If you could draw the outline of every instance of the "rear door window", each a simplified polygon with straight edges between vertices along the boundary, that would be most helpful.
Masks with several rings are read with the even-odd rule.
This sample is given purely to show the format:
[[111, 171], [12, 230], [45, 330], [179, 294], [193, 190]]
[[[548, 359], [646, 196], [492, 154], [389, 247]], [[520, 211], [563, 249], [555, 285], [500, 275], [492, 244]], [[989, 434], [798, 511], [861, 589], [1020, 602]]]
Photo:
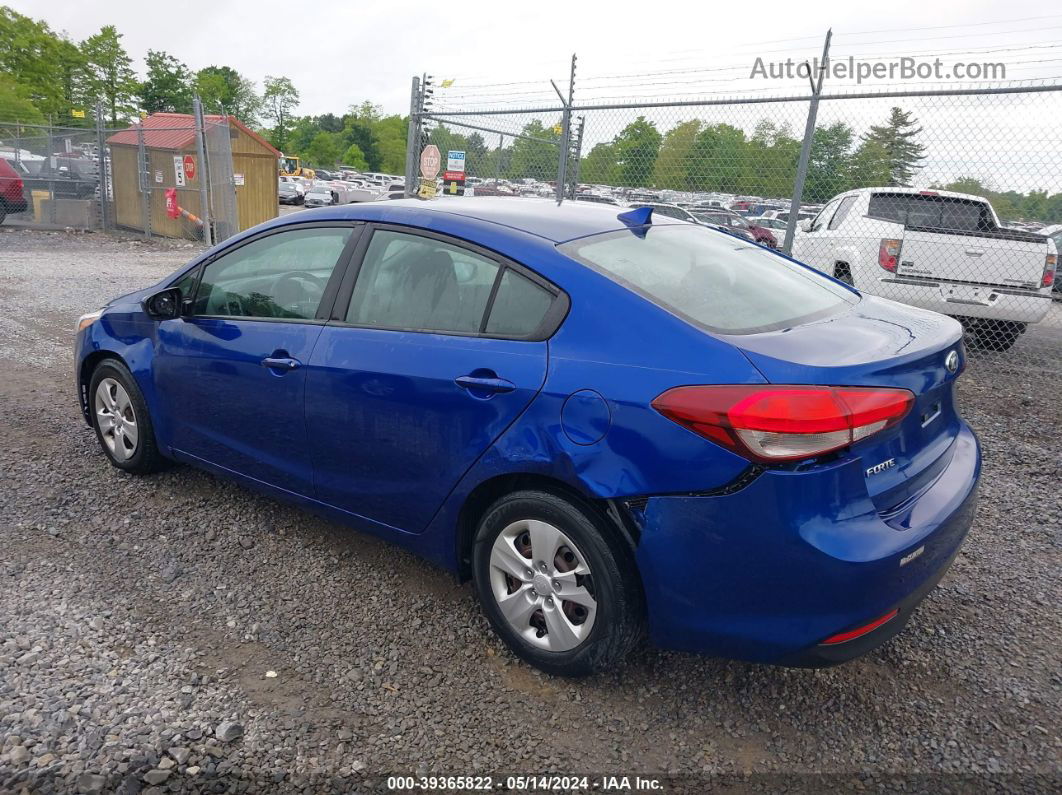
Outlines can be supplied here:
[[833, 217], [829, 222], [827, 228], [830, 230], [836, 230], [848, 214], [852, 206], [857, 200], [858, 196], [848, 196], [841, 200]]
[[695, 226], [664, 225], [650, 228], [642, 238], [626, 230], [593, 235], [560, 245], [560, 250], [698, 327], [725, 334], [743, 334], [784, 328], [841, 311], [859, 300], [856, 294], [816, 272], [756, 246]]
[[870, 198], [868, 216], [913, 227], [944, 229], [953, 231], [978, 232], [993, 231], [995, 224], [988, 207], [984, 203], [960, 198], [908, 193], [881, 193], [873, 193]]

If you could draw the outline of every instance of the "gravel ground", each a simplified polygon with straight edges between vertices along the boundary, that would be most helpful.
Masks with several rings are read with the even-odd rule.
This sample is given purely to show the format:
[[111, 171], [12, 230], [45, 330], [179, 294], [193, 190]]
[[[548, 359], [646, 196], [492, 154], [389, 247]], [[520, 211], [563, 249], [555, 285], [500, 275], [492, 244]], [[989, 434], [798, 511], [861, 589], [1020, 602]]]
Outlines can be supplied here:
[[862, 660], [828, 670], [788, 670], [643, 649], [619, 672], [576, 682], [543, 676], [515, 660], [489, 631], [469, 587], [399, 550], [187, 467], [139, 480], [109, 467], [77, 411], [69, 365], [73, 321], [115, 295], [151, 283], [192, 256], [189, 246], [121, 241], [97, 235], [0, 231], [0, 410], [6, 422], [0, 464], [0, 792], [377, 791], [382, 774], [671, 774], [675, 791], [791, 789], [1057, 790], [1061, 785], [1062, 512], [1057, 495], [1061, 436], [1051, 405], [1060, 383], [1058, 338], [1031, 334], [1018, 345], [1036, 365], [1003, 371], [988, 361], [975, 363], [962, 381], [962, 409], [985, 443], [985, 473], [979, 519], [954, 568], [897, 639]]

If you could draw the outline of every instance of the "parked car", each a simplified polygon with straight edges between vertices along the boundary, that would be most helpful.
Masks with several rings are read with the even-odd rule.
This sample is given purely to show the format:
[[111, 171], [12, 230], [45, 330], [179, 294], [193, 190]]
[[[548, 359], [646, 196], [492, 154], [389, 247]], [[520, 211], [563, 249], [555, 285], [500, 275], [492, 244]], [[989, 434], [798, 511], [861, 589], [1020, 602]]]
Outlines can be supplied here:
[[960, 318], [975, 345], [992, 350], [1008, 350], [1031, 323], [1039, 322], [1047, 314], [1058, 255], [1052, 242], [1040, 234], [1002, 228], [989, 201], [979, 196], [952, 192], [885, 187], [860, 189], [841, 194], [829, 202], [812, 221], [804, 221], [793, 245], [793, 256], [864, 291]]
[[278, 183], [278, 199], [280, 204], [301, 205], [305, 199], [304, 194], [296, 184], [292, 182], [282, 181]]
[[582, 675], [617, 664], [645, 633], [657, 645], [790, 666], [833, 664], [862, 654], [896, 634], [955, 558], [973, 516], [980, 464], [979, 441], [955, 409], [954, 382], [964, 367], [960, 325], [950, 318], [871, 297], [759, 246], [737, 246], [724, 234], [653, 213], [572, 202], [475, 198], [464, 201], [366, 203], [280, 217], [225, 241], [152, 287], [125, 296], [78, 320], [75, 372], [82, 411], [112, 466], [139, 475], [177, 461], [200, 467], [391, 540], [473, 581], [491, 626], [523, 660], [553, 674]]
[[325, 184], [316, 184], [308, 190], [305, 196], [304, 203], [306, 207], [315, 207], [328, 206], [336, 204], [336, 200], [335, 193], [331, 185]]
[[6, 160], [0, 158], [0, 224], [4, 221], [8, 214], [20, 213], [27, 211], [27, 200], [25, 196], [23, 179]]
[[574, 201], [579, 201], [591, 203], [605, 204], [607, 205], [618, 206], [618, 202], [614, 199], [610, 197], [589, 193], [576, 193], [574, 197]]
[[697, 211], [692, 214], [701, 222], [715, 226], [727, 228], [727, 231], [742, 232], [750, 239], [759, 244], [774, 248], [778, 247], [778, 242], [771, 230], [767, 227], [755, 224], [749, 220], [733, 212], [726, 210], [711, 210], [707, 211]]

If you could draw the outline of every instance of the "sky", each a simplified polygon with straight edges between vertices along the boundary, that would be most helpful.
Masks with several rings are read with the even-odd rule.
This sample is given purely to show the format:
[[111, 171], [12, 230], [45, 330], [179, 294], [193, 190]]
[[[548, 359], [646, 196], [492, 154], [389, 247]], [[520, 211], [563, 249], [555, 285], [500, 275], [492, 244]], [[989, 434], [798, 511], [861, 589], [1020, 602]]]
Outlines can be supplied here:
[[[271, 0], [185, 0], [179, 3], [146, 3], [141, 0], [0, 0], [79, 41], [106, 24], [116, 25], [139, 73], [148, 49], [165, 50], [195, 70], [211, 64], [231, 66], [260, 86], [266, 75], [289, 76], [300, 93], [299, 114], [341, 113], [367, 99], [389, 113], [408, 113], [412, 75], [434, 74], [436, 109], [556, 107], [552, 78], [566, 93], [572, 53], [578, 54], [575, 88], [576, 103], [807, 95], [807, 78], [771, 79], [751, 76], [759, 57], [764, 65], [819, 56], [827, 29], [832, 29], [831, 59], [872, 66], [908, 56], [923, 62], [941, 57], [946, 79], [906, 80], [887, 76], [862, 83], [830, 73], [823, 90], [837, 94], [859, 90], [1000, 85], [999, 79], [956, 79], [954, 63], [1003, 63], [1007, 81], [1062, 81], [1062, 7], [1048, 0], [1012, 0], [1005, 5], [987, 0], [898, 0], [888, 3], [854, 3], [849, 0], [761, 1], [755, 4], [674, 0], [665, 6], [625, 0], [615, 2], [538, 0], [528, 3], [471, 0], [429, 4], [404, 0], [316, 0], [300, 3]], [[904, 101], [926, 127], [932, 155], [924, 179], [979, 175], [1001, 187], [1062, 189], [1062, 168], [1042, 156], [1040, 147], [1057, 148], [1062, 94]], [[796, 135], [802, 134], [807, 103], [785, 105], [752, 105], [704, 110], [696, 114], [708, 122], [725, 121], [750, 131], [761, 117], [785, 121]], [[819, 124], [846, 119], [860, 133], [888, 113], [889, 101], [823, 103]], [[587, 115], [587, 144], [609, 140], [635, 113], [602, 111]], [[664, 131], [691, 114], [685, 109], [661, 109], [646, 113]], [[518, 131], [532, 116], [465, 118], [472, 122]], [[977, 135], [968, 132], [971, 117], [979, 124]]]
[[[849, 0], [802, 2], [762, 0], [755, 4], [674, 0], [662, 7], [651, 3], [556, 0], [426, 3], [409, 1], [325, 0], [297, 3], [268, 0], [184, 0], [179, 3], [146, 3], [141, 0], [3, 0], [23, 14], [43, 18], [54, 28], [79, 41], [106, 24], [115, 24], [139, 72], [148, 48], [165, 50], [195, 69], [212, 64], [228, 64], [259, 84], [266, 75], [286, 74], [300, 91], [302, 114], [339, 113], [367, 98], [391, 112], [408, 112], [411, 75], [425, 73], [455, 80], [453, 87], [437, 93], [454, 97], [452, 106], [466, 103], [471, 94], [493, 101], [555, 98], [549, 78], [566, 87], [570, 55], [578, 53], [576, 98], [650, 96], [666, 91], [700, 94], [725, 90], [804, 88], [806, 81], [747, 80], [756, 59], [812, 58], [819, 54], [826, 29], [834, 30], [833, 55], [891, 56], [912, 52], [1001, 49], [1062, 40], [1062, 9], [1048, 0], [1013, 0], [1004, 5], [986, 0], [900, 0], [888, 3], [854, 3]], [[982, 57], [1009, 63], [1009, 79], [1062, 74], [1062, 51], [1011, 50]], [[638, 81], [637, 76], [659, 72], [667, 74]]]

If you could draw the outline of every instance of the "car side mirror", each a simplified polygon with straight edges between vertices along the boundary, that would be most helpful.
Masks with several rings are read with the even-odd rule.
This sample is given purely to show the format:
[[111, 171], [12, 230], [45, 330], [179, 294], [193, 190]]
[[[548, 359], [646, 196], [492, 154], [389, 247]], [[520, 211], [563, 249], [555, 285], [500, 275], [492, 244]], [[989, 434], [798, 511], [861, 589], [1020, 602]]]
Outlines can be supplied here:
[[802, 231], [810, 233], [813, 219], [803, 219], [798, 222], [798, 226]]
[[148, 316], [156, 320], [166, 320], [180, 317], [182, 310], [182, 294], [179, 288], [173, 287], [154, 294], [144, 300], [143, 307]]

